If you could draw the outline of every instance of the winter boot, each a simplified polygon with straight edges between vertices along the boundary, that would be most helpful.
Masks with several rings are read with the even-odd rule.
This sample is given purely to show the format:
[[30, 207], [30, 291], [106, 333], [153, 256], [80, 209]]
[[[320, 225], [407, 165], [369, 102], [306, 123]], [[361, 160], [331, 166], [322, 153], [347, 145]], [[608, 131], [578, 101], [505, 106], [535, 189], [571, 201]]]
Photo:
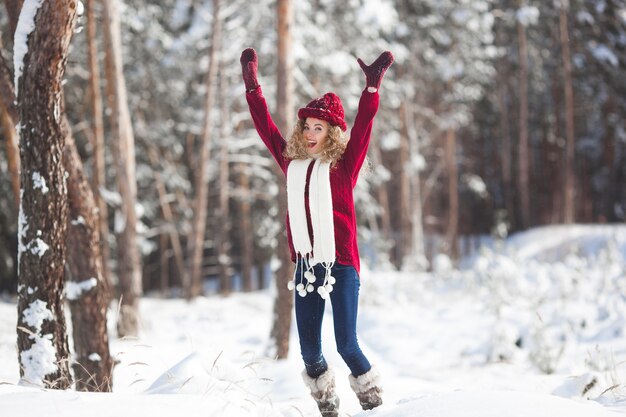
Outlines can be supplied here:
[[305, 370], [301, 373], [306, 386], [309, 388], [312, 396], [315, 400], [321, 413], [322, 417], [338, 417], [339, 399], [335, 391], [335, 380], [333, 370], [329, 368], [317, 378], [310, 377]]
[[372, 367], [369, 371], [362, 375], [355, 377], [353, 375], [349, 375], [350, 386], [357, 396], [363, 410], [369, 410], [379, 406], [382, 404], [382, 400], [381, 396], [382, 392], [382, 388], [380, 382], [380, 375], [375, 367]]

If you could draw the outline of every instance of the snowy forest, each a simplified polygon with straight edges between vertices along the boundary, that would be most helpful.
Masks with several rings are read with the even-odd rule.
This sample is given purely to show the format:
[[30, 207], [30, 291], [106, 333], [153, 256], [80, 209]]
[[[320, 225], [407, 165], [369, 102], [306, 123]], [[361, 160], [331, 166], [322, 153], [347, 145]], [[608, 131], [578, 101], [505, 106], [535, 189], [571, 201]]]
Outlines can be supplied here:
[[[250, 46], [258, 52], [258, 75], [271, 113], [285, 138], [297, 122], [296, 110], [330, 90], [342, 98], [348, 127], [354, 121], [365, 79], [356, 58], [369, 63], [386, 50], [396, 58], [384, 77], [365, 167], [354, 190], [362, 271], [359, 328], [361, 342], [383, 371], [387, 398], [379, 410], [362, 414], [345, 378], [337, 381], [346, 415], [460, 417], [471, 407], [482, 417], [613, 416], [626, 410], [626, 0], [230, 0], [4, 0], [0, 16], [0, 407], [17, 416], [82, 416], [113, 398], [118, 402], [106, 415], [125, 415], [133, 409], [148, 415], [319, 416], [300, 381], [301, 362], [287, 283], [294, 273], [284, 223], [287, 203], [284, 176], [256, 132], [247, 104], [239, 55]], [[347, 374], [333, 344], [332, 317], [325, 318], [324, 345], [339, 371]], [[109, 400], [80, 392], [109, 392]], [[50, 410], [51, 397], [62, 409]]]

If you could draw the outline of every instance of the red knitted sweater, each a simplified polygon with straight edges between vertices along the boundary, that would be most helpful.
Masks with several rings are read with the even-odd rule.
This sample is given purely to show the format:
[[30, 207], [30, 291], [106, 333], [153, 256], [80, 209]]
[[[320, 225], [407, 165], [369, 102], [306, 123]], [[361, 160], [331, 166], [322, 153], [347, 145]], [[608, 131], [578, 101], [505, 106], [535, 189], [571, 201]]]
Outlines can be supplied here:
[[[366, 88], [362, 93], [354, 125], [351, 130], [349, 142], [343, 155], [336, 165], [330, 172], [330, 176], [336, 249], [336, 261], [345, 265], [352, 265], [358, 273], [360, 269], [360, 261], [357, 240], [356, 219], [353, 195], [353, 190], [356, 184], [359, 172], [365, 159], [370, 139], [373, 121], [379, 105], [379, 92], [369, 93]], [[262, 90], [259, 87], [251, 92], [245, 93], [255, 127], [261, 138], [286, 176], [288, 164], [291, 162], [282, 155], [286, 146], [286, 142], [271, 118]], [[307, 174], [305, 200], [309, 237], [313, 243], [313, 236], [308, 203], [308, 189], [310, 176], [313, 165], [312, 161]], [[296, 256], [293, 245], [288, 212], [286, 219], [288, 240], [292, 261], [296, 263]]]

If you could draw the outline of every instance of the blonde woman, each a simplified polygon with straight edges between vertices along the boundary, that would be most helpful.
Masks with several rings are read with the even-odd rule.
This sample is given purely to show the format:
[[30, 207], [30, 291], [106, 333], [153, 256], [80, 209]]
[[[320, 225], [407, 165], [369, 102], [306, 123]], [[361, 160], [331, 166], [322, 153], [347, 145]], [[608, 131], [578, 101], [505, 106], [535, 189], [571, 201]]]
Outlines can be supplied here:
[[364, 411], [382, 405], [380, 377], [358, 346], [356, 327], [360, 281], [359, 275], [360, 265], [353, 191], [367, 153], [374, 118], [379, 106], [378, 90], [385, 72], [394, 61], [391, 52], [383, 52], [369, 67], [357, 59], [366, 77], [366, 87], [362, 93], [356, 118], [348, 139], [341, 100], [332, 91], [313, 100], [298, 111], [298, 120], [289, 140], [285, 141], [272, 119], [257, 79], [257, 54], [251, 47], [242, 52], [241, 61], [247, 101], [256, 130], [266, 146], [286, 176], [288, 196], [287, 233], [292, 260], [296, 265], [293, 279], [288, 286], [295, 291], [296, 319], [302, 356], [305, 366], [302, 376], [323, 416], [338, 416], [339, 401], [335, 389], [334, 373], [323, 356], [321, 346], [321, 328], [326, 299], [332, 302], [335, 337], [338, 351], [350, 370], [349, 381]]

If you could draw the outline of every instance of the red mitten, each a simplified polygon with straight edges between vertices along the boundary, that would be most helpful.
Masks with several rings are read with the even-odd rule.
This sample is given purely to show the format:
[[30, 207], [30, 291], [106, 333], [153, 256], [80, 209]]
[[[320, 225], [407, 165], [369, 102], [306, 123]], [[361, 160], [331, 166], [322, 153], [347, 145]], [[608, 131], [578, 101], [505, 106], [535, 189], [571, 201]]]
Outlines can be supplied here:
[[394, 61], [394, 58], [391, 52], [385, 51], [369, 66], [365, 65], [363, 61], [359, 58], [357, 60], [366, 76], [366, 83], [369, 91], [372, 89], [378, 90], [382, 81], [384, 75], [387, 69], [391, 66]]
[[257, 69], [258, 65], [257, 54], [253, 48], [248, 48], [243, 51], [241, 55], [240, 60], [242, 66], [242, 70], [243, 78], [245, 85], [247, 91], [251, 91], [255, 89], [259, 86], [257, 79]]

